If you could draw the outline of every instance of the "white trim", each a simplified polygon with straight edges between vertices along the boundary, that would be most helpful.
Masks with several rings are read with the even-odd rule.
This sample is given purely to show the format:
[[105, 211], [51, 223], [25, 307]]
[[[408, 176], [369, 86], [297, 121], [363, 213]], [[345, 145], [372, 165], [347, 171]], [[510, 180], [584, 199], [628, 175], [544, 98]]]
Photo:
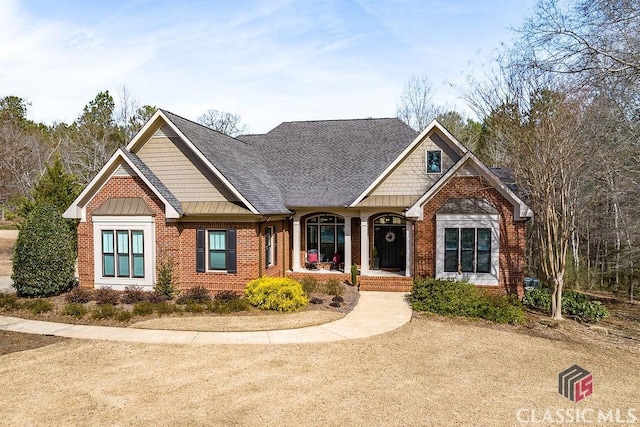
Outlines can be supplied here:
[[[121, 159], [132, 168], [132, 169], [165, 205], [165, 217], [173, 219], [182, 217], [163, 196], [148, 180], [123, 152], [122, 149], [118, 149], [101, 170], [85, 188], [68, 209], [63, 213], [63, 217], [69, 219], [80, 219], [82, 223], [86, 221], [86, 207], [91, 199], [94, 197], [116, 172], [120, 164], [116, 164], [117, 159]], [[91, 197], [80, 207], [82, 201], [91, 194]], [[111, 170], [108, 176], [104, 180], [106, 173]]]
[[[94, 262], [94, 287], [97, 288], [109, 286], [117, 290], [123, 290], [128, 286], [140, 286], [149, 290], [153, 288], [155, 281], [155, 219], [151, 216], [102, 216], [93, 218]], [[145, 278], [102, 277], [102, 230], [142, 230], [144, 238], [144, 258]]]
[[[446, 215], [436, 215], [436, 278], [443, 279], [465, 280], [476, 285], [495, 286], [499, 286], [500, 238], [499, 215], [458, 215], [448, 214]], [[444, 271], [444, 228], [487, 228], [491, 229], [491, 273], [449, 272]]]
[[429, 133], [436, 129], [444, 134], [445, 138], [444, 141], [462, 156], [469, 151], [436, 120], [433, 120], [396, 158], [355, 200], [351, 203], [350, 207], [355, 207], [379, 185], [383, 180], [387, 178], [390, 173], [413, 151], [415, 147], [424, 141]]
[[[209, 168], [235, 196], [246, 205], [253, 214], [261, 214], [225, 177], [195, 146], [180, 130], [161, 110], [158, 110], [152, 118], [147, 124], [148, 125], [159, 117], [163, 119], [176, 133], [184, 142]], [[136, 136], [127, 146], [127, 150], [130, 150], [138, 141], [138, 135], [143, 135], [141, 130]], [[149, 129], [146, 125], [145, 128]]]

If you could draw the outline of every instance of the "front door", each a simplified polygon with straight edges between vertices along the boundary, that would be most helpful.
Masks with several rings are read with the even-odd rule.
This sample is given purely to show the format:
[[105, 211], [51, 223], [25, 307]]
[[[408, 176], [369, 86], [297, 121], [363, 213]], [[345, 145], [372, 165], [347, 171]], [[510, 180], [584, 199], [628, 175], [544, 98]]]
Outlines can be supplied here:
[[389, 269], [404, 269], [405, 265], [405, 226], [387, 226], [381, 225], [374, 228], [374, 247], [380, 257], [380, 268]]

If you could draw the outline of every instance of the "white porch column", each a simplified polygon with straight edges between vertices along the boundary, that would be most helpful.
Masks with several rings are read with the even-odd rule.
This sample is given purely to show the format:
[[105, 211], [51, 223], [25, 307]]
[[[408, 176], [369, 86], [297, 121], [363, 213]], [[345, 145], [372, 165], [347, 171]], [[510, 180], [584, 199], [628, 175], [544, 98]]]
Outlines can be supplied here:
[[413, 223], [409, 221], [406, 221], [405, 230], [406, 241], [405, 256], [406, 260], [405, 261], [405, 277], [411, 277], [413, 270], [412, 262], [413, 258]]
[[344, 232], [344, 236], [345, 240], [344, 245], [344, 272], [350, 272], [352, 261], [352, 237], [351, 239], [352, 231], [351, 222], [352, 216], [344, 216], [345, 221]]
[[296, 214], [293, 219], [293, 254], [292, 252], [293, 260], [293, 271], [296, 272], [301, 271], [300, 255], [301, 249], [301, 236], [300, 217]]
[[366, 275], [369, 271], [369, 242], [368, 223], [369, 215], [361, 213], [360, 217], [361, 221], [361, 232], [360, 236], [361, 252], [361, 275]]

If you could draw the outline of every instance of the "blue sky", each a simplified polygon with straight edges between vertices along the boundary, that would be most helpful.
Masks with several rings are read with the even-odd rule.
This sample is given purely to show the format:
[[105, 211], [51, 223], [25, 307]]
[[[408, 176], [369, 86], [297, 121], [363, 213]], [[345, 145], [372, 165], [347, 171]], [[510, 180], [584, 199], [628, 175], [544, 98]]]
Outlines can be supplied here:
[[29, 118], [47, 123], [74, 120], [100, 90], [109, 90], [116, 98], [123, 85], [143, 104], [156, 105], [193, 120], [210, 108], [239, 113], [252, 132], [263, 133], [284, 121], [395, 116], [397, 102], [406, 81], [413, 75], [428, 75], [437, 94], [437, 102], [468, 113], [455, 87], [464, 87], [468, 75], [479, 77], [486, 71], [501, 42], [509, 42], [514, 36], [508, 26], [518, 26], [531, 10], [536, 0], [408, 0], [386, 1], [363, 0], [325, 1], [156, 1], [140, 0], [118, 1], [30, 1], [0, 0], [0, 96], [17, 95], [31, 102]]

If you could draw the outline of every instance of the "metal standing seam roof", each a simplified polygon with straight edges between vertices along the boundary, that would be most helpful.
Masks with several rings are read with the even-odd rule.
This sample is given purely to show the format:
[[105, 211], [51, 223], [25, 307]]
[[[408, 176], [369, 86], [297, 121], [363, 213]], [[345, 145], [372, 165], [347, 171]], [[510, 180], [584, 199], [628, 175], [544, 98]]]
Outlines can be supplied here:
[[252, 214], [252, 212], [244, 207], [232, 202], [226, 202], [222, 201], [214, 202], [203, 202], [199, 201], [197, 202], [182, 202], [182, 206], [186, 216], [193, 215], [223, 215], [246, 214]]
[[166, 116], [188, 139], [202, 154], [233, 186], [241, 195], [263, 215], [276, 214], [287, 214], [291, 213], [284, 204], [280, 189], [273, 180], [262, 161], [263, 153], [250, 144], [228, 136], [164, 110], [161, 110]]
[[155, 214], [145, 202], [143, 198], [137, 197], [135, 198], [109, 198], [97, 209], [92, 212], [92, 216], [153, 216]]

